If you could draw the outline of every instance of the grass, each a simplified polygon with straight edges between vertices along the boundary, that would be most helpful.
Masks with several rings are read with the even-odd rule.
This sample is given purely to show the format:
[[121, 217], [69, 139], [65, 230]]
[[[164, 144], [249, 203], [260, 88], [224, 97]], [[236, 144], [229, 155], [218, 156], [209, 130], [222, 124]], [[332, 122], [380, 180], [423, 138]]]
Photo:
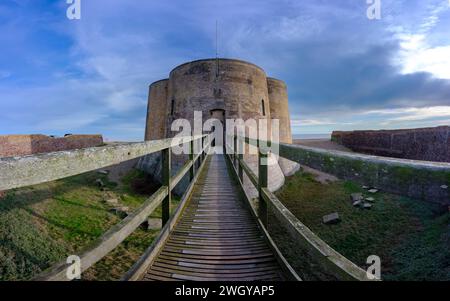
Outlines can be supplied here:
[[[91, 244], [111, 227], [118, 223], [121, 219], [110, 211], [111, 207], [104, 201], [115, 198], [120, 201], [121, 206], [127, 206], [132, 210], [140, 206], [153, 191], [157, 189], [142, 172], [131, 170], [122, 180], [119, 184], [110, 182], [106, 176], [93, 172], [35, 186], [7, 191], [4, 197], [0, 199], [0, 280], [22, 280], [31, 279], [50, 266], [72, 254], [77, 254]], [[139, 228], [126, 240], [110, 254], [83, 274], [83, 279], [90, 280], [118, 280], [143, 253], [157, 235], [159, 231], [149, 231]], [[105, 191], [101, 190], [94, 181], [100, 178], [105, 184]], [[154, 212], [152, 216], [157, 217], [161, 214], [160, 208]]]
[[[358, 209], [353, 207], [350, 200], [350, 194], [360, 192], [369, 197], [369, 193], [353, 182], [340, 181], [328, 184], [322, 184], [316, 181], [312, 175], [300, 172], [286, 180], [286, 185], [276, 194], [279, 198], [294, 215], [332, 247], [361, 267], [366, 268], [366, 258], [371, 255], [379, 255], [382, 261], [382, 275], [384, 280], [450, 280], [450, 240], [449, 233], [450, 213], [442, 213], [442, 206], [432, 204], [382, 192], [370, 196], [376, 199], [371, 210]], [[322, 216], [338, 211], [342, 221], [336, 225], [323, 225]]]
[[[317, 182], [311, 174], [300, 172], [286, 180], [286, 184], [277, 194], [280, 200], [304, 223], [335, 249], [360, 266], [365, 267], [366, 258], [374, 253], [382, 258], [382, 275], [384, 280], [450, 280], [450, 213], [442, 214], [439, 206], [386, 193], [375, 194], [376, 201], [372, 210], [355, 209], [350, 202], [350, 194], [356, 192], [366, 192], [356, 183], [340, 181], [325, 185]], [[120, 221], [119, 217], [110, 212], [110, 207], [105, 201], [116, 197], [122, 205], [134, 209], [140, 206], [151, 193], [157, 189], [146, 175], [136, 170], [132, 170], [117, 183], [110, 182], [107, 177], [94, 172], [40, 185], [8, 191], [0, 200], [0, 280], [24, 280], [32, 278], [55, 263], [72, 254], [77, 254], [91, 244], [112, 226]], [[149, 231], [139, 228], [111, 253], [83, 274], [83, 280], [117, 280], [129, 269], [156, 237], [159, 231]], [[305, 255], [288, 239], [280, 239], [286, 232], [273, 237], [295, 268], [305, 269]], [[322, 216], [334, 212], [339, 212], [342, 220], [340, 224], [329, 226], [322, 224]], [[318, 275], [313, 263], [309, 268], [317, 274], [311, 276], [302, 274], [303, 279], [326, 279], [326, 275]], [[101, 191], [94, 181], [99, 178], [106, 184], [106, 191]], [[151, 217], [161, 217], [161, 211], [159, 207]], [[276, 233], [276, 225], [272, 223], [269, 228]], [[173, 207], [177, 206], [178, 200], [174, 200]]]

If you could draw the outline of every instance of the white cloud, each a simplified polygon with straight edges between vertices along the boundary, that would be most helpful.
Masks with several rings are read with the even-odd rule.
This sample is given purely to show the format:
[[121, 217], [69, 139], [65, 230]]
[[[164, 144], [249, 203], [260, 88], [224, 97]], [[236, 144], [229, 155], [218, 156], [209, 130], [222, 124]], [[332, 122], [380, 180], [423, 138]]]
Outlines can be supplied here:
[[[316, 114], [310, 114], [310, 118], [299, 118], [295, 116], [291, 121], [291, 125], [294, 133], [306, 132], [325, 133], [329, 133], [335, 130], [355, 130], [378, 129], [389, 129], [423, 127], [432, 127], [444, 125], [450, 125], [450, 106], [435, 106], [431, 107], [424, 107], [420, 108], [416, 107], [393, 108], [359, 111], [335, 111], [319, 112]], [[329, 118], [322, 117], [325, 115], [334, 117]]]
[[[431, 119], [442, 118], [450, 118], [450, 106], [436, 106], [432, 107], [414, 108], [415, 107], [407, 108], [399, 108], [391, 109], [375, 110], [364, 112], [363, 115], [374, 115], [372, 114], [380, 115], [389, 116], [387, 122], [392, 123], [392, 122], [407, 121], [414, 121]], [[394, 114], [397, 117], [393, 117]]]
[[320, 34], [324, 29], [325, 25], [316, 18], [309, 15], [300, 15], [292, 18], [282, 17], [281, 19], [267, 25], [263, 30], [272, 38], [278, 38], [282, 40], [291, 42], [295, 40], [302, 40], [312, 36]]
[[342, 125], [349, 125], [353, 123], [345, 122], [341, 122], [336, 120], [324, 119], [292, 119], [291, 122], [291, 126], [296, 127], [318, 126]]
[[91, 114], [87, 112], [77, 112], [73, 114], [67, 114], [61, 117], [55, 117], [51, 119], [45, 119], [38, 122], [35, 126], [35, 130], [40, 131], [46, 131], [51, 128], [54, 131], [66, 131], [70, 129], [76, 130], [90, 125], [95, 122], [103, 118], [107, 117], [107, 115], [95, 113]]
[[395, 36], [399, 39], [401, 48], [397, 62], [400, 64], [403, 74], [409, 74], [417, 72], [427, 72], [438, 78], [446, 79], [450, 79], [450, 44], [446, 44], [436, 45], [431, 38], [433, 31], [440, 22], [440, 15], [448, 10], [450, 7], [441, 1], [429, 6], [427, 15], [419, 22], [416, 21], [417, 25], [415, 29], [407, 28], [403, 26], [391, 26], [389, 30], [395, 33]]
[[450, 45], [446, 46], [435, 47], [433, 48], [431, 47], [427, 48], [425, 44], [424, 46], [418, 46], [414, 47], [407, 51], [406, 51], [404, 60], [403, 73], [428, 72], [439, 78], [450, 79]]

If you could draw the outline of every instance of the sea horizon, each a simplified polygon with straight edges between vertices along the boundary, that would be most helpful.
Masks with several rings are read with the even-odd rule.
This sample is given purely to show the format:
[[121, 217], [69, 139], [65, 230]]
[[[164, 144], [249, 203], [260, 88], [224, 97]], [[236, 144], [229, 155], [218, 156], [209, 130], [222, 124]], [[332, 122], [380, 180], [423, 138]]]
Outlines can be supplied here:
[[320, 133], [318, 134], [293, 134], [293, 139], [331, 139], [331, 133]]

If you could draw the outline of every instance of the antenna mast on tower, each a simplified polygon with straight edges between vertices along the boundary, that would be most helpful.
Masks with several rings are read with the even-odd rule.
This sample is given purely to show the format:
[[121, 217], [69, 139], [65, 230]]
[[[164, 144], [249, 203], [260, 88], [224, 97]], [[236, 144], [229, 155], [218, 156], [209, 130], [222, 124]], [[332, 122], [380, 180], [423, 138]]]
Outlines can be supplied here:
[[216, 18], [216, 54], [215, 52], [216, 60], [216, 77], [220, 76], [219, 75], [219, 65], [218, 48], [218, 21]]

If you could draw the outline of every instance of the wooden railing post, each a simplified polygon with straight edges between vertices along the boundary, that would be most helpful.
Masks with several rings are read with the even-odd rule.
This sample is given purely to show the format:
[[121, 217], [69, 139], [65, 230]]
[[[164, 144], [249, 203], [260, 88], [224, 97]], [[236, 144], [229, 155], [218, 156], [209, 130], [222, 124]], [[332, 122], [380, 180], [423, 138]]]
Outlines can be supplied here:
[[238, 174], [241, 181], [243, 184], [243, 168], [241, 164], [241, 162], [244, 158], [244, 154], [245, 144], [243, 140], [239, 141], [238, 158], [237, 167], [238, 165]]
[[200, 152], [198, 160], [198, 168], [200, 167], [203, 161], [202, 158], [203, 160], [202, 154], [203, 156], [203, 137], [197, 140], [197, 144], [199, 147]]
[[171, 192], [171, 149], [169, 146], [169, 148], [162, 150], [162, 185], [167, 186], [168, 188], [168, 194], [165, 198], [162, 203], [162, 224], [163, 226], [169, 221], [170, 217]]
[[191, 182], [194, 178], [195, 174], [195, 167], [194, 156], [195, 158], [194, 151], [195, 150], [194, 145], [195, 141], [194, 140], [194, 136], [192, 136], [192, 139], [190, 143], [190, 148], [189, 159], [192, 163], [192, 165], [190, 169], [190, 180]]
[[268, 155], [267, 150], [260, 147], [258, 147], [258, 154], [259, 152], [258, 161], [258, 183], [259, 205], [259, 217], [265, 227], [267, 228], [268, 222], [268, 212], [267, 205], [263, 197], [262, 189], [268, 187], [268, 161], [267, 163]]
[[237, 164], [236, 166], [237, 152], [238, 154], [237, 147], [237, 135], [235, 134], [233, 138], [233, 159], [234, 165], [236, 168]]
[[205, 146], [206, 136], [203, 136], [201, 142], [202, 140], [202, 152], [201, 159], [203, 163], [204, 160], [205, 153], [206, 151]]

